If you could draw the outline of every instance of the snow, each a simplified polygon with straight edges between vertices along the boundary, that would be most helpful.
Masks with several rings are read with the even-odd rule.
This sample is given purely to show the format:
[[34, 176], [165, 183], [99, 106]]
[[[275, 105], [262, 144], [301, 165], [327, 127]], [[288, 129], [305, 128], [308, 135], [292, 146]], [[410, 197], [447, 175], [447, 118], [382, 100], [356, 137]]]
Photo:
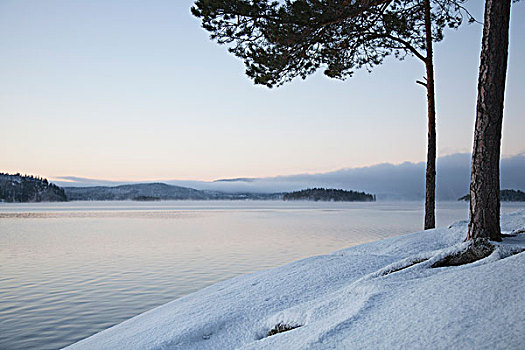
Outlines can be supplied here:
[[[525, 253], [517, 253], [525, 248], [525, 233], [503, 239], [489, 257], [467, 265], [453, 267], [431, 268], [433, 263], [447, 254], [465, 248], [467, 222], [459, 222], [448, 227], [409, 234], [353, 247], [328, 255], [309, 258], [280, 267], [224, 281], [144, 313], [72, 345], [68, 349], [336, 349], [359, 349], [363, 348], [386, 349], [471, 349], [519, 349], [525, 342]], [[502, 231], [507, 234], [525, 229], [525, 210], [502, 216]], [[267, 333], [278, 324], [301, 327], [271, 336]]]

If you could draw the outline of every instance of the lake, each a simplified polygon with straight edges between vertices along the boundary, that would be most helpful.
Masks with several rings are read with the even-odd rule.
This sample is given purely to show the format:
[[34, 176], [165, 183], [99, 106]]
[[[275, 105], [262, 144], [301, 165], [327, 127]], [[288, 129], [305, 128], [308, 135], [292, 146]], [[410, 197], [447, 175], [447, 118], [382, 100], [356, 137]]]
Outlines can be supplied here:
[[[354, 245], [420, 230], [423, 222], [423, 202], [385, 202], [351, 203], [261, 201], [180, 201], [140, 202], [122, 201], [118, 202], [80, 202], [17, 204], [0, 203], [0, 349], [57, 349], [84, 338], [145, 311], [225, 279], [285, 264], [306, 257], [328, 253]], [[438, 202], [437, 207], [437, 225], [442, 226], [468, 218], [468, 204], [463, 202]], [[502, 213], [525, 208], [525, 203], [502, 203]]]

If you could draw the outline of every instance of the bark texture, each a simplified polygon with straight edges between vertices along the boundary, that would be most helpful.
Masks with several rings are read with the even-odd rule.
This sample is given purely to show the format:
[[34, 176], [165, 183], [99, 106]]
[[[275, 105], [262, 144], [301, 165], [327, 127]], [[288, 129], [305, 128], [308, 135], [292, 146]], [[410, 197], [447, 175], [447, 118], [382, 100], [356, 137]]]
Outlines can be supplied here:
[[480, 67], [478, 83], [478, 92], [471, 174], [469, 223], [467, 239], [473, 240], [483, 238], [499, 241], [501, 240], [500, 220], [500, 207], [499, 168], [505, 85], [507, 67], [509, 27], [511, 0], [486, 0]]
[[427, 158], [426, 167], [426, 175], [425, 206], [424, 229], [430, 229], [435, 228], [435, 213], [436, 159], [436, 125], [435, 120], [436, 116], [435, 107], [434, 69], [433, 62], [433, 48], [431, 28], [431, 9], [430, 0], [425, 0], [425, 19], [426, 41], [426, 50], [427, 50], [425, 63], [427, 80], [426, 85], [427, 90], [428, 124]]
[[431, 265], [432, 268], [444, 267], [457, 266], [468, 264], [485, 258], [492, 254], [495, 248], [488, 240], [484, 239], [478, 239], [473, 241], [472, 241], [464, 251], [458, 252], [447, 256]]

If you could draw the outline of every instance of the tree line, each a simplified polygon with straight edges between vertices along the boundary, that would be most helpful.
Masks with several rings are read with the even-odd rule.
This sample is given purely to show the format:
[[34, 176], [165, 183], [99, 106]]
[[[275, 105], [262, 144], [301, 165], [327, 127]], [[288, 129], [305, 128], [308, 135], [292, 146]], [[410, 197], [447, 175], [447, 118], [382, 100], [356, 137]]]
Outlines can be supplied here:
[[66, 201], [67, 199], [66, 195], [63, 189], [41, 177], [28, 175], [22, 175], [19, 173], [12, 175], [5, 173], [0, 173], [0, 201], [7, 202], [29, 202], [52, 201]]
[[375, 201], [376, 199], [375, 195], [365, 193], [365, 192], [350, 191], [339, 189], [311, 188], [303, 190], [286, 193], [283, 196], [283, 200], [302, 200], [325, 201]]
[[[521, 201], [525, 202], [525, 192], [519, 190], [505, 189], [500, 191], [500, 201]], [[458, 201], [470, 201], [470, 194], [466, 194], [468, 195], [463, 196], [458, 199]]]

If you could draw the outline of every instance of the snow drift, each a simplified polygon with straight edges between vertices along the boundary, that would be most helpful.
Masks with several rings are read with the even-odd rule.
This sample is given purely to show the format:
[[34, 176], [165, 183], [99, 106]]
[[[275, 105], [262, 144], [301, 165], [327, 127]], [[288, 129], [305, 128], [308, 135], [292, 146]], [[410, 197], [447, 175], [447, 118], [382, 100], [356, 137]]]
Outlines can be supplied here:
[[465, 349], [517, 349], [525, 344], [525, 255], [525, 235], [517, 232], [525, 228], [525, 211], [502, 216], [502, 229], [505, 233], [519, 233], [513, 237], [506, 237], [487, 258], [463, 266], [431, 268], [434, 263], [447, 254], [465, 248], [467, 222], [459, 222], [449, 227], [409, 234], [353, 247], [328, 255], [309, 258], [277, 268], [239, 277], [219, 283], [149, 311], [72, 345], [69, 349], [357, 349], [365, 348], [384, 349]]

